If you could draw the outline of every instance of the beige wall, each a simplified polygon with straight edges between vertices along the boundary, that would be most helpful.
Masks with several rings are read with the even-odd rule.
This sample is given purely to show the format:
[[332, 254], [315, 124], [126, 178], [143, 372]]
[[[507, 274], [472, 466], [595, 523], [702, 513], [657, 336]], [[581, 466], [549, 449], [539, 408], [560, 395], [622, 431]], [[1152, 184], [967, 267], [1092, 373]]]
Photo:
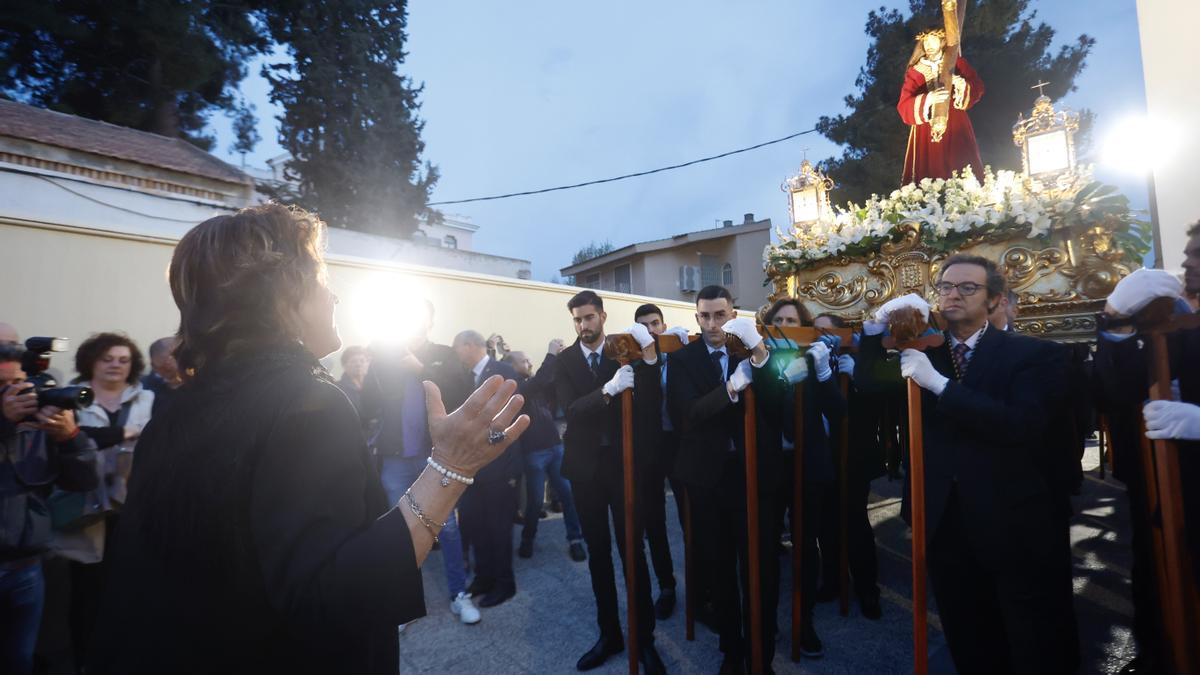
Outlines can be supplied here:
[[1195, 171], [1194, 160], [1200, 153], [1200, 127], [1196, 123], [1200, 102], [1200, 73], [1195, 66], [1200, 60], [1200, 42], [1194, 38], [1195, 27], [1200, 24], [1200, 3], [1193, 0], [1137, 0], [1138, 20], [1148, 115], [1152, 121], [1157, 121], [1178, 132], [1168, 156], [1160, 166], [1153, 167], [1160, 227], [1162, 266], [1169, 270], [1181, 270], [1187, 225], [1200, 219], [1200, 172]]
[[[92, 332], [123, 330], [145, 349], [153, 339], [173, 333], [179, 320], [166, 281], [166, 272], [175, 242], [172, 238], [132, 235], [0, 218], [0, 251], [6, 262], [0, 266], [0, 284], [5, 300], [0, 306], [0, 320], [14, 324], [24, 338], [36, 334], [70, 337], [73, 349]], [[432, 339], [448, 344], [457, 331], [470, 328], [486, 334], [500, 332], [513, 349], [527, 350], [536, 359], [551, 338], [575, 339], [566, 304], [578, 288], [446, 270], [331, 256], [329, 264], [331, 286], [341, 299], [337, 316], [344, 344], [364, 344], [370, 339], [362, 322], [362, 290], [383, 279], [410, 290], [410, 297], [397, 298], [397, 306], [421, 292], [438, 308]], [[692, 303], [603, 292], [610, 330], [617, 331], [631, 324], [635, 307], [653, 301], [665, 310], [667, 323], [695, 328]], [[73, 353], [54, 357], [53, 367], [71, 375]]]

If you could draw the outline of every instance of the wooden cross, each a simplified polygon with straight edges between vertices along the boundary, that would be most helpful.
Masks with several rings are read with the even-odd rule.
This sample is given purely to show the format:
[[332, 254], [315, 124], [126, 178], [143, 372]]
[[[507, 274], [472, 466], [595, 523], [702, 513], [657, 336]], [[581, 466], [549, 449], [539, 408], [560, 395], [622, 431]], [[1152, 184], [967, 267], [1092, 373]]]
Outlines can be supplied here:
[[1051, 83], [1042, 82], [1039, 77], [1038, 83], [1030, 88], [1039, 90], [1039, 96], [1044, 96], [1043, 88]]

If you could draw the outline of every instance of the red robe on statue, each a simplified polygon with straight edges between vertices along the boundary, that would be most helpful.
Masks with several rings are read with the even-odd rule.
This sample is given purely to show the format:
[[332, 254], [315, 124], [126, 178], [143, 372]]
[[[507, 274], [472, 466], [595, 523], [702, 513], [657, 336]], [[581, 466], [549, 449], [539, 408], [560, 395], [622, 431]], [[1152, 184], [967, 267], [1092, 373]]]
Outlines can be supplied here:
[[910, 128], [901, 185], [917, 182], [924, 178], [950, 178], [953, 171], [960, 171], [969, 164], [977, 179], [983, 180], [983, 167], [973, 129], [966, 111], [975, 105], [984, 93], [984, 83], [961, 55], [956, 62], [955, 72], [965, 83], [965, 92], [957, 97], [952, 95], [946, 132], [939, 143], [932, 143], [930, 121], [932, 109], [927, 100], [928, 92], [937, 87], [937, 66], [923, 59], [908, 70], [897, 107], [900, 116]]

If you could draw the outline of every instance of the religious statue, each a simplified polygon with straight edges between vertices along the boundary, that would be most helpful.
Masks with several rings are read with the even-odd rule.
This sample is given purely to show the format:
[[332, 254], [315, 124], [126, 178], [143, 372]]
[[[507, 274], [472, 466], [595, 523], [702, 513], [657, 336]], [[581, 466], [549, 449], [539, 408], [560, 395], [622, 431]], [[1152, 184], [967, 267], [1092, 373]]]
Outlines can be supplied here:
[[927, 30], [917, 36], [917, 44], [911, 57], [897, 108], [902, 120], [911, 126], [902, 175], [902, 185], [919, 181], [924, 178], [949, 178], [954, 171], [960, 171], [969, 166], [977, 179], [982, 179], [983, 167], [973, 129], [966, 111], [975, 105], [984, 94], [984, 84], [974, 70], [960, 54], [958, 42], [962, 12], [957, 10], [955, 0], [947, 0], [944, 4], [948, 28]]

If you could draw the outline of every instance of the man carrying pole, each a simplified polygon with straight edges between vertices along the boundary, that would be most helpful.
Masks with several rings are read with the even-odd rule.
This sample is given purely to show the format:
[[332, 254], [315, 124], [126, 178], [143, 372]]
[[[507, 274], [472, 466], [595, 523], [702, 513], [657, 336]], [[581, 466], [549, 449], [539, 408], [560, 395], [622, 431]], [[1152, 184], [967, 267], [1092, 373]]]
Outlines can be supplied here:
[[[661, 403], [658, 360], [653, 341], [643, 326], [630, 327], [642, 350], [638, 363], [623, 366], [604, 354], [606, 316], [601, 298], [592, 291], [581, 291], [568, 302], [578, 340], [561, 353], [555, 376], [557, 399], [565, 413], [567, 424], [562, 474], [570, 480], [588, 552], [588, 561], [601, 638], [577, 661], [578, 671], [593, 670], [626, 647], [621, 631], [611, 550], [610, 513], [623, 566], [630, 565], [626, 542], [626, 493], [622, 449], [623, 433], [622, 392], [633, 389], [632, 439], [636, 447], [653, 448], [659, 431]], [[637, 658], [646, 674], [665, 673], [665, 667], [654, 646], [654, 618], [648, 571], [642, 545], [634, 545], [632, 552], [634, 571], [625, 578], [634, 580], [635, 600], [628, 607], [630, 622], [635, 628], [629, 636], [637, 641], [637, 649], [631, 648], [631, 670], [636, 670]], [[636, 521], [632, 541], [641, 543], [642, 525]], [[638, 466], [647, 459], [648, 452], [634, 451], [633, 456]]]
[[[992, 261], [978, 256], [953, 255], [943, 263], [936, 287], [948, 333], [941, 347], [901, 352], [901, 373], [920, 388], [922, 444], [912, 454], [924, 458], [925, 541], [930, 577], [949, 650], [959, 673], [1072, 673], [1078, 671], [1079, 657], [1071, 607], [1061, 599], [1070, 592], [1068, 523], [1041, 458], [1058, 449], [1045, 447], [1045, 433], [1065, 380], [1061, 352], [1051, 343], [988, 328], [987, 315], [1005, 289], [1005, 279]], [[883, 331], [893, 310], [914, 305], [928, 317], [929, 306], [913, 295], [886, 303], [865, 326], [859, 352], [859, 379], [885, 377]], [[911, 494], [914, 513], [921, 503]]]

